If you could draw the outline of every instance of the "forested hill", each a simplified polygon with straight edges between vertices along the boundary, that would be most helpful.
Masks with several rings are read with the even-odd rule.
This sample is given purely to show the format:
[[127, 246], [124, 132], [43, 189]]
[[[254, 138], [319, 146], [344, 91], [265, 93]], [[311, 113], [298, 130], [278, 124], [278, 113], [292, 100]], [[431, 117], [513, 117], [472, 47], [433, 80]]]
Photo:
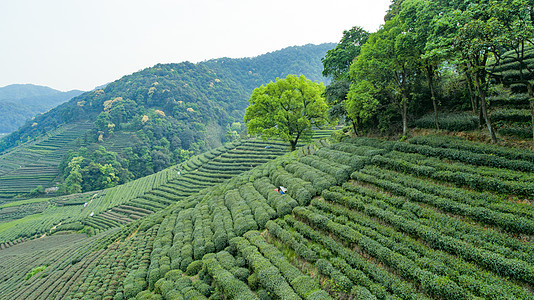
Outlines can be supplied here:
[[[252, 58], [233, 59], [224, 58], [195, 63], [159, 64], [124, 77], [109, 84], [104, 88], [85, 93], [36, 118], [0, 141], [0, 151], [4, 151], [52, 130], [63, 124], [70, 124], [80, 122], [94, 124], [93, 128], [82, 137], [79, 145], [88, 148], [102, 145], [118, 153], [126, 162], [118, 158], [102, 161], [95, 157], [90, 160], [102, 165], [111, 164], [121, 174], [120, 169], [129, 169], [129, 179], [150, 174], [182, 160], [192, 152], [197, 153], [221, 144], [227, 132], [227, 126], [235, 122], [242, 122], [245, 109], [253, 89], [288, 74], [303, 75], [312, 80], [323, 81], [321, 59], [335, 44], [309, 45], [295, 46]], [[75, 154], [87, 158], [88, 154], [83, 150]]]
[[64, 92], [47, 87], [29, 84], [14, 84], [0, 88], [0, 133], [9, 133], [16, 130], [28, 120], [37, 114], [42, 113], [83, 93], [83, 91], [75, 90]]

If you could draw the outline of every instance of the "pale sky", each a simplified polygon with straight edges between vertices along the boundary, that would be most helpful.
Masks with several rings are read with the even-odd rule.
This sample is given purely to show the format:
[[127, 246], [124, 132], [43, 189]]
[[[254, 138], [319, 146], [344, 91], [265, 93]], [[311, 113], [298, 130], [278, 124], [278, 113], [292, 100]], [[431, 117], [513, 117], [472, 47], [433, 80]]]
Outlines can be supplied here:
[[289, 46], [339, 41], [343, 31], [357, 25], [371, 32], [379, 29], [391, 0], [305, 0], [271, 0], [267, 1], [251, 0], [148, 0], [144, 1], [92, 0], [0, 0], [0, 87], [17, 83], [29, 83], [48, 86], [63, 91], [74, 89], [90, 90], [99, 85], [114, 81], [124, 76], [159, 63], [197, 62], [220, 57], [250, 57], [281, 49]]

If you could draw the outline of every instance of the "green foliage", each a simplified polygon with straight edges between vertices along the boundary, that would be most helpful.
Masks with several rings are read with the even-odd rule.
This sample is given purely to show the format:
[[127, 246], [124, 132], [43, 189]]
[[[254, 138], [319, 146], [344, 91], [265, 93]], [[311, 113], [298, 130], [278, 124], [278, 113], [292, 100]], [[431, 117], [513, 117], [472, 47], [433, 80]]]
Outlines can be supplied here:
[[[441, 113], [438, 119], [439, 128], [443, 130], [456, 131], [454, 132], [465, 131], [469, 131], [479, 129], [478, 118], [467, 113], [451, 113], [447, 114]], [[419, 128], [427, 128], [436, 129], [436, 126], [434, 116], [429, 114], [422, 117], [414, 121], [414, 125]]]
[[354, 128], [357, 128], [361, 125], [366, 123], [369, 119], [373, 117], [379, 105], [379, 101], [372, 95], [377, 92], [374, 86], [369, 81], [363, 80], [349, 86], [351, 87], [347, 95], [346, 107], [347, 115], [355, 125]]
[[61, 171], [64, 175], [65, 181], [61, 187], [60, 192], [69, 194], [109, 188], [128, 181], [131, 175], [127, 168], [128, 163], [126, 159], [122, 158], [116, 153], [107, 150], [102, 146], [94, 151], [90, 151], [86, 148], [82, 148], [77, 152], [71, 152], [65, 157]]
[[[149, 175], [186, 160], [190, 156], [218, 146], [223, 142], [235, 139], [241, 131], [236, 124], [242, 120], [247, 101], [254, 88], [273, 80], [282, 74], [303, 74], [318, 81], [325, 80], [319, 73], [322, 69], [320, 59], [334, 44], [324, 44], [319, 46], [311, 45], [290, 48], [251, 59], [224, 59], [207, 61], [196, 64], [188, 63], [157, 65], [124, 77], [100, 89], [85, 93], [37, 117], [12, 134], [0, 139], [0, 152], [30, 141], [45, 139], [61, 127], [69, 127], [80, 124], [76, 135], [54, 138], [55, 145], [58, 150], [37, 165], [45, 175], [22, 179], [30, 186], [20, 189], [20, 175], [28, 176], [32, 171], [21, 168], [20, 159], [14, 159], [13, 169], [22, 174], [13, 174], [6, 182], [2, 182], [0, 190], [4, 193], [4, 187], [11, 192], [28, 192], [38, 185], [45, 187], [54, 186], [57, 175], [57, 164], [49, 165], [49, 161], [60, 160], [68, 150], [73, 150], [86, 159], [93, 160], [90, 154], [82, 155], [80, 147], [88, 148], [89, 153], [98, 151], [100, 145], [117, 155], [115, 161], [120, 162], [120, 166], [115, 163], [110, 166], [97, 162], [89, 168], [82, 166], [82, 185], [76, 171], [63, 188], [62, 192], [72, 193], [109, 187], [137, 178]], [[35, 147], [41, 153], [51, 154], [52, 147]], [[73, 157], [66, 157], [59, 171], [63, 171]], [[225, 137], [224, 130], [228, 124], [231, 136]], [[33, 152], [29, 164], [36, 162]], [[61, 173], [65, 181], [69, 173]], [[30, 143], [23, 147], [33, 147]]]
[[438, 148], [449, 148], [466, 151], [479, 154], [493, 155], [512, 160], [517, 160], [532, 161], [534, 158], [534, 154], [532, 151], [516, 148], [512, 148], [501, 146], [490, 145], [468, 141], [462, 138], [445, 136], [427, 135], [429, 136], [421, 136], [415, 137], [409, 140], [409, 143], [414, 144], [426, 145]]
[[[364, 125], [358, 118], [367, 119], [366, 127], [392, 135], [399, 131], [401, 121], [403, 137], [407, 134], [409, 120], [418, 119], [416, 126], [457, 131], [484, 126], [488, 128], [493, 143], [498, 142], [491, 122], [500, 122], [503, 116], [506, 120], [517, 119], [531, 123], [530, 114], [510, 112], [507, 117], [498, 113], [492, 118], [486, 100], [496, 85], [503, 84], [507, 90], [529, 94], [516, 103], [502, 98], [490, 97], [492, 105], [499, 103], [518, 109], [530, 105], [527, 100], [534, 97], [531, 43], [533, 39], [534, 26], [530, 1], [458, 1], [408, 0], [392, 2], [384, 23], [377, 31], [366, 36], [366, 41], [360, 45], [357, 41], [354, 45], [346, 42], [355, 35], [346, 30], [343, 40], [323, 58], [324, 72], [335, 79], [326, 89], [325, 96], [330, 106], [329, 113], [332, 119], [345, 119], [345, 123], [352, 123], [355, 133]], [[438, 116], [441, 106], [450, 111], [465, 111], [469, 108], [480, 116], [478, 124]], [[528, 137], [519, 130], [514, 130], [520, 135]], [[350, 62], [350, 72], [346, 67], [346, 62]], [[501, 132], [514, 133], [513, 129]], [[358, 49], [353, 53], [346, 49]], [[523, 107], [512, 107], [520, 103]]]
[[202, 259], [207, 271], [214, 279], [220, 286], [226, 295], [232, 299], [257, 299], [257, 296], [250, 289], [245, 283], [239, 280], [227, 270], [221, 267], [221, 266], [217, 261], [214, 254], [209, 254]]
[[513, 123], [528, 123], [531, 119], [530, 110], [512, 109], [503, 109], [501, 110], [496, 110], [491, 113], [490, 118], [493, 122], [500, 122], [498, 121]]
[[202, 268], [203, 265], [201, 260], [197, 260], [195, 261], [194, 261], [188, 265], [186, 270], [185, 273], [190, 276], [194, 276], [198, 274]]
[[44, 271], [45, 270], [47, 266], [39, 266], [34, 268], [26, 274], [25, 279], [25, 280], [29, 280], [31, 278], [35, 275], [39, 273]]
[[360, 27], [355, 26], [348, 30], [344, 30], [342, 38], [335, 48], [327, 51], [325, 57], [321, 59], [324, 68], [322, 74], [326, 77], [333, 77], [336, 81], [347, 75], [351, 63], [360, 53], [361, 46], [366, 43], [369, 33]]
[[326, 123], [326, 114], [327, 106], [321, 95], [324, 88], [322, 84], [314, 83], [302, 76], [289, 75], [284, 79], [279, 79], [266, 85], [255, 89], [252, 94], [249, 101], [250, 105], [246, 110], [245, 119], [249, 134], [257, 134], [266, 138], [273, 137], [279, 138], [286, 142], [290, 142], [291, 150], [295, 150], [296, 145], [300, 139], [307, 141], [311, 140], [312, 132], [312, 126], [320, 127]]
[[[204, 180], [220, 176], [227, 167], [237, 174], [243, 170], [222, 164], [211, 164], [218, 158], [238, 163], [242, 154], [249, 161], [261, 158], [266, 145], [277, 147], [275, 143], [244, 141], [197, 156], [191, 168], [178, 176], [174, 169], [100, 193], [90, 193], [85, 196], [98, 206], [118, 198], [136, 196], [119, 209], [130, 212], [132, 216], [142, 212], [137, 205], [143, 204], [152, 209], [136, 221], [121, 222], [114, 210], [75, 222], [64, 222], [56, 228], [76, 228], [90, 222], [94, 237], [81, 236], [71, 242], [72, 234], [57, 234], [30, 241], [22, 239], [0, 244], [0, 255], [18, 256], [13, 259], [0, 260], [0, 275], [7, 279], [0, 287], [17, 298], [50, 297], [78, 298], [90, 297], [190, 299], [257, 298], [322, 299], [359, 297], [365, 299], [418, 299], [428, 297], [450, 299], [503, 297], [514, 299], [532, 299], [531, 285], [534, 272], [533, 246], [522, 238], [534, 232], [534, 211], [526, 201], [533, 176], [528, 167], [533, 152], [475, 143], [452, 137], [426, 136], [410, 139], [403, 143], [366, 138], [347, 138], [336, 144], [318, 143], [305, 156], [297, 157], [296, 153], [272, 161], [215, 185], [203, 184]], [[70, 197], [48, 200], [59, 214], [70, 211], [71, 220], [79, 220], [81, 200]], [[26, 264], [16, 264], [20, 261], [34, 261], [35, 265], [47, 265], [46, 276], [37, 280], [23, 280], [28, 268]], [[289, 195], [281, 195], [274, 190], [280, 183], [289, 188]], [[513, 196], [507, 188], [524, 191], [521, 198]], [[207, 169], [198, 178], [185, 175]], [[177, 196], [189, 185], [190, 196]], [[50, 285], [41, 296], [38, 286]], [[44, 224], [40, 236], [52, 227]], [[18, 205], [41, 205], [30, 201]], [[0, 232], [1, 238], [14, 229]], [[35, 223], [44, 223], [43, 217], [35, 219]], [[64, 219], [53, 219], [55, 226]], [[54, 239], [48, 246], [43, 242]], [[56, 241], [66, 238], [63, 244]]]
[[417, 153], [428, 156], [453, 159], [470, 164], [481, 166], [487, 166], [530, 172], [534, 172], [534, 163], [527, 160], [519, 160], [509, 159], [492, 155], [492, 153], [486, 154], [473, 153], [468, 151], [462, 150], [442, 148], [436, 148], [425, 145], [416, 145], [400, 142], [393, 145], [393, 149], [403, 152], [412, 153]]

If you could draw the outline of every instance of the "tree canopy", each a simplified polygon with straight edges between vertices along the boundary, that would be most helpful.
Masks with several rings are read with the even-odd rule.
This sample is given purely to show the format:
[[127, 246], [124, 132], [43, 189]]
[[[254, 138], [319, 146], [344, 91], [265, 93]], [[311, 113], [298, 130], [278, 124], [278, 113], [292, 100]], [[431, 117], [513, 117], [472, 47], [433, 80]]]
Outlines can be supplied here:
[[324, 88], [322, 83], [311, 82], [303, 76], [288, 75], [285, 79], [278, 78], [276, 81], [254, 89], [249, 100], [250, 105], [246, 110], [244, 119], [248, 129], [249, 134], [256, 134], [266, 138], [272, 137], [281, 139], [290, 143], [291, 149], [294, 150], [299, 140], [310, 140], [313, 134], [312, 130], [312, 126], [320, 127], [327, 122], [327, 105], [322, 95]]
[[[529, 98], [532, 118], [532, 127], [534, 131], [534, 67], [529, 53], [534, 39], [534, 0], [482, 0], [478, 1], [458, 0], [449, 1], [437, 0], [393, 0], [384, 22], [377, 32], [366, 34], [355, 27], [344, 32], [344, 38], [322, 60], [324, 68], [323, 74], [333, 77], [333, 82], [326, 87], [325, 95], [330, 107], [330, 117], [351, 121], [355, 132], [364, 128], [386, 130], [391, 134], [401, 131], [406, 136], [409, 123], [433, 111], [433, 127], [440, 130], [438, 110], [463, 111], [471, 107], [473, 112], [479, 115], [479, 128], [487, 128], [491, 142], [497, 142], [496, 131], [492, 122], [489, 98], [496, 96], [501, 88], [496, 85], [502, 82], [513, 94], [522, 85]], [[496, 68], [500, 70], [498, 75], [494, 72]], [[496, 124], [501, 129], [503, 124]]]
[[350, 86], [349, 74], [350, 66], [353, 62], [355, 58], [359, 56], [361, 51], [361, 46], [368, 41], [369, 33], [360, 27], [355, 26], [348, 30], [344, 30], [342, 39], [334, 49], [328, 50], [326, 56], [321, 59], [323, 66], [323, 70], [322, 74], [333, 79], [332, 83], [327, 86], [324, 93], [325, 98], [329, 106], [328, 114], [331, 120], [343, 119], [346, 122], [352, 122], [355, 129], [357, 120], [352, 119], [353, 114], [348, 114], [346, 108], [346, 101]]

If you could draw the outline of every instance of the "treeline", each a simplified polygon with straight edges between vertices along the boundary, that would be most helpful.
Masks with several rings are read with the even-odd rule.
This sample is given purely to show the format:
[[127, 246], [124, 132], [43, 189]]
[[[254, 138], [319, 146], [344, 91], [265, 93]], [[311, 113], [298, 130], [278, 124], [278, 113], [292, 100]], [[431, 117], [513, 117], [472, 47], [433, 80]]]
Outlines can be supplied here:
[[[331, 106], [330, 115], [335, 118], [343, 118], [352, 125], [355, 132], [371, 129], [389, 134], [400, 132], [405, 136], [411, 122], [429, 112], [433, 112], [433, 127], [472, 128], [472, 119], [467, 117], [466, 124], [448, 124], [439, 114], [443, 111], [472, 111], [473, 115], [478, 116], [478, 127], [487, 128], [493, 143], [498, 140], [488, 110], [488, 97], [497, 95], [503, 89], [496, 84], [503, 84], [505, 88], [511, 87], [511, 92], [527, 92], [532, 115], [526, 118], [534, 121], [534, 94], [531, 81], [534, 77], [531, 50], [534, 34], [534, 2], [529, 0], [511, 1], [481, 0], [477, 1], [397, 0], [391, 4], [384, 23], [377, 32], [369, 33], [358, 27], [345, 31], [342, 39], [335, 49], [329, 50], [323, 61], [324, 68], [323, 75], [331, 77], [334, 81], [326, 88], [325, 95]], [[457, 113], [453, 122], [460, 123]]]

